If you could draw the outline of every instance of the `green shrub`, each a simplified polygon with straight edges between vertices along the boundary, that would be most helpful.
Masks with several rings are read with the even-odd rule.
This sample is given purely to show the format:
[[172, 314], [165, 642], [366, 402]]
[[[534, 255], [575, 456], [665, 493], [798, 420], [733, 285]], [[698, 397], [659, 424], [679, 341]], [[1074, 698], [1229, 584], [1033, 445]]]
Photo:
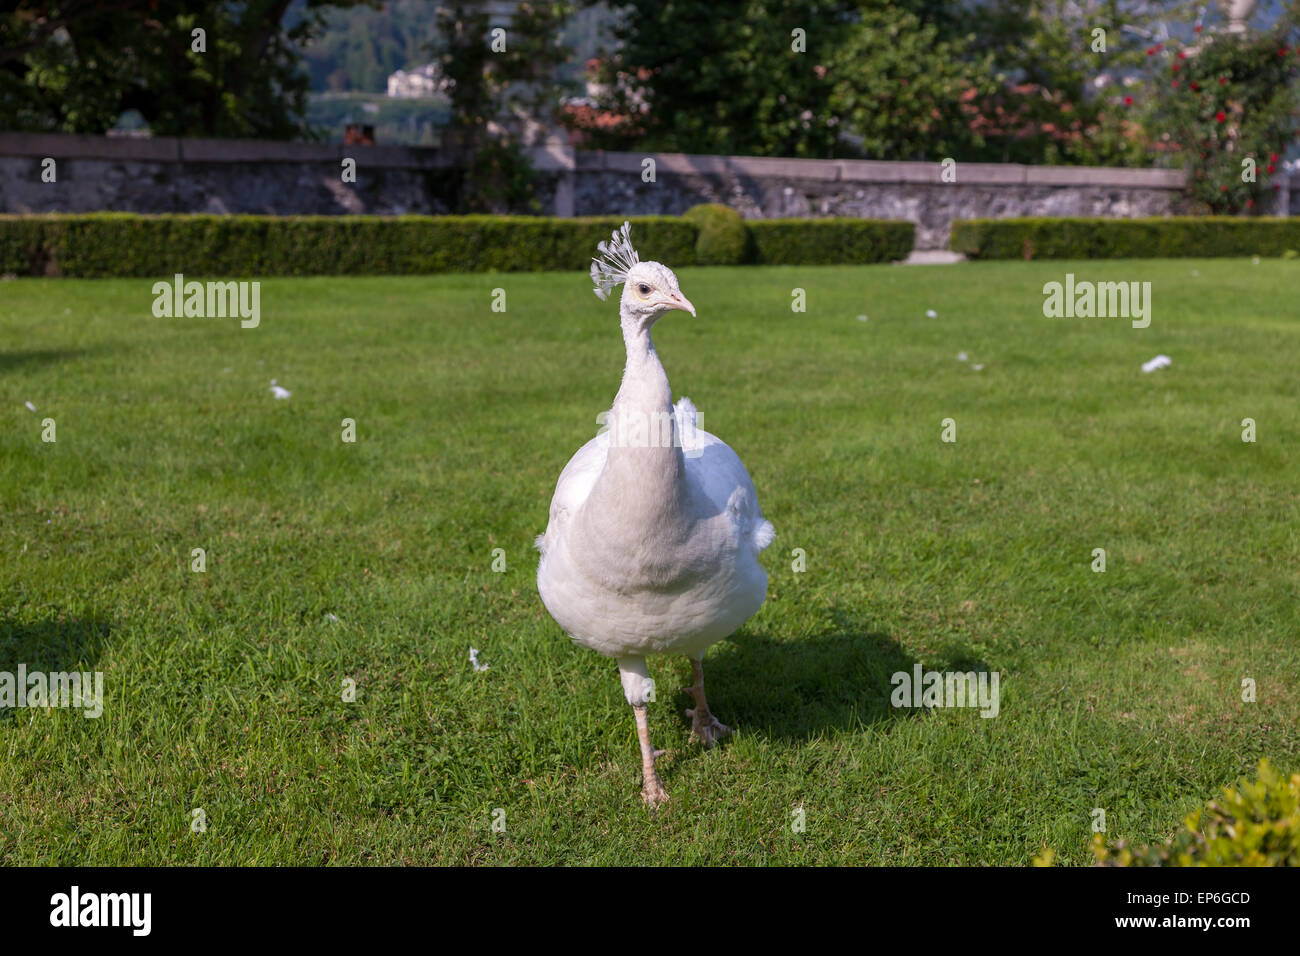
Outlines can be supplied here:
[[1254, 256], [1280, 256], [1300, 242], [1300, 218], [1199, 217], [1168, 217], [1135, 219], [1051, 218], [976, 219], [953, 222], [952, 249], [978, 259], [1078, 259]]
[[754, 240], [755, 260], [760, 263], [809, 265], [830, 264], [858, 264], [888, 262], [906, 258], [912, 249], [915, 227], [908, 221], [847, 218], [781, 219], [751, 220], [746, 223]]
[[699, 229], [695, 252], [695, 262], [700, 265], [738, 265], [750, 260], [751, 237], [743, 218], [738, 212], [723, 204], [702, 204], [693, 207], [684, 214], [684, 218], [694, 223]]
[[1109, 849], [1099, 833], [1094, 836], [1091, 848], [1099, 863], [1114, 866], [1300, 866], [1300, 772], [1288, 778], [1272, 769], [1267, 760], [1261, 760], [1256, 781], [1241, 780], [1236, 789], [1226, 787], [1223, 796], [1189, 815], [1184, 821], [1184, 828], [1163, 844], [1133, 850], [1122, 842]]
[[[1164, 843], [1134, 849], [1121, 840], [1109, 847], [1101, 834], [1095, 834], [1089, 846], [1100, 865], [1121, 867], [1264, 866], [1300, 866], [1300, 772], [1286, 777], [1273, 770], [1267, 760], [1261, 760], [1254, 783], [1243, 778], [1235, 789], [1225, 788], [1223, 796], [1184, 818], [1184, 827]], [[1047, 847], [1033, 859], [1034, 866], [1052, 866], [1055, 852]]]
[[[624, 221], [620, 217], [568, 218], [479, 216], [327, 216], [311, 217], [111, 214], [0, 216], [0, 273], [81, 277], [194, 275], [281, 276], [371, 274], [420, 274], [437, 272], [587, 270], [598, 241], [607, 239]], [[681, 217], [632, 217], [634, 242], [642, 256], [679, 266], [693, 264], [697, 227]]]

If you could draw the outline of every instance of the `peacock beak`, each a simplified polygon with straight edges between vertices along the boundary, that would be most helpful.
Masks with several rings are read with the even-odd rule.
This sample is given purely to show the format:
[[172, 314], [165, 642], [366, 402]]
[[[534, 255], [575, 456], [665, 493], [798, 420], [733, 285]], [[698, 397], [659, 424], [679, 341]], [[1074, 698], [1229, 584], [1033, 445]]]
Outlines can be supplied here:
[[669, 308], [689, 312], [692, 316], [696, 316], [695, 306], [679, 292], [669, 294]]

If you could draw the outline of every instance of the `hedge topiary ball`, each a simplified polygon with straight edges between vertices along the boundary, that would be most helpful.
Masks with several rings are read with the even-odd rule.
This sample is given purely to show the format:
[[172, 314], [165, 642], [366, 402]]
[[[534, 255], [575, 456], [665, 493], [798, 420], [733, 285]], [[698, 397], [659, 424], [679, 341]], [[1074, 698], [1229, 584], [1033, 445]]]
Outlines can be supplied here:
[[744, 263], [749, 257], [750, 236], [743, 219], [738, 212], [722, 204], [700, 204], [686, 211], [683, 217], [696, 224], [699, 230], [696, 246], [696, 263], [700, 265], [736, 265]]

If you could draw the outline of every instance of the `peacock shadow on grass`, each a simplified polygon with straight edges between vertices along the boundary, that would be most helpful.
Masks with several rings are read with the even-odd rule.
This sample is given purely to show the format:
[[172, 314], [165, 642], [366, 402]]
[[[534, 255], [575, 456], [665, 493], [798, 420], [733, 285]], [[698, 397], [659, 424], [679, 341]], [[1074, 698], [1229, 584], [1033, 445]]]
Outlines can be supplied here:
[[11, 373], [25, 367], [69, 362], [87, 357], [94, 352], [104, 351], [102, 349], [88, 350], [81, 347], [71, 349], [31, 349], [7, 351], [0, 351], [0, 373]]
[[[90, 670], [107, 645], [112, 630], [107, 619], [94, 615], [86, 617], [61, 615], [31, 621], [9, 616], [0, 616], [0, 673], [17, 674], [19, 665], [24, 665], [27, 673], [37, 672], [50, 673]], [[0, 708], [0, 722], [13, 717], [12, 708]]]
[[843, 618], [834, 626], [816, 635], [781, 639], [767, 633], [743, 631], [713, 649], [705, 658], [705, 684], [711, 711], [724, 723], [744, 733], [760, 734], [771, 739], [791, 742], [811, 739], [829, 731], [858, 729], [867, 725], [911, 717], [917, 712], [890, 706], [891, 676], [899, 671], [910, 672], [915, 662], [888, 633]]

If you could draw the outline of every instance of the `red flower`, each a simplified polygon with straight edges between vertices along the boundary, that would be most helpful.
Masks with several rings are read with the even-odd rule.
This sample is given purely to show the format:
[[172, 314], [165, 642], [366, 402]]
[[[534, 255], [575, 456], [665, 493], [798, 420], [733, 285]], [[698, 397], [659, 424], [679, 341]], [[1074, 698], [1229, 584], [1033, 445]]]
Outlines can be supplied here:
[[1190, 85], [1191, 89], [1195, 91], [1195, 90], [1199, 90], [1199, 85], [1194, 80]]
[[1187, 58], [1187, 54], [1185, 50], [1183, 51], [1179, 51], [1178, 56], [1177, 54], [1179, 60], [1183, 60]]
[[1179, 86], [1179, 81], [1175, 79], [1175, 80], [1171, 81], [1174, 88], [1178, 88]]
[[1146, 56], [1153, 56], [1156, 52], [1154, 47], [1149, 47], [1146, 51]]
[[1224, 122], [1226, 118], [1224, 111], [1220, 110], [1215, 115], [1216, 121], [1220, 123]]
[[1267, 171], [1270, 175], [1275, 172], [1275, 167], [1272, 163], [1267, 166]]
[[1220, 85], [1224, 85], [1228, 82], [1227, 81], [1226, 77], [1219, 77], [1218, 81]]
[[1247, 199], [1245, 204], [1247, 208], [1253, 208], [1254, 204], [1254, 199]]
[[1275, 163], [1278, 159], [1278, 154], [1274, 151], [1270, 156], [1270, 162]]
[[1221, 192], [1227, 193], [1229, 187], [1226, 184], [1221, 186]]
[[1171, 68], [1174, 73], [1179, 72], [1180, 68], [1180, 64], [1174, 63]]
[[1126, 96], [1124, 99], [1124, 106], [1131, 106], [1134, 102], [1132, 96]]
[[1199, 34], [1203, 31], [1203, 27], [1199, 24], [1194, 27], [1194, 33]]
[[1163, 51], [1163, 44], [1158, 42], [1153, 48], [1156, 53]]

